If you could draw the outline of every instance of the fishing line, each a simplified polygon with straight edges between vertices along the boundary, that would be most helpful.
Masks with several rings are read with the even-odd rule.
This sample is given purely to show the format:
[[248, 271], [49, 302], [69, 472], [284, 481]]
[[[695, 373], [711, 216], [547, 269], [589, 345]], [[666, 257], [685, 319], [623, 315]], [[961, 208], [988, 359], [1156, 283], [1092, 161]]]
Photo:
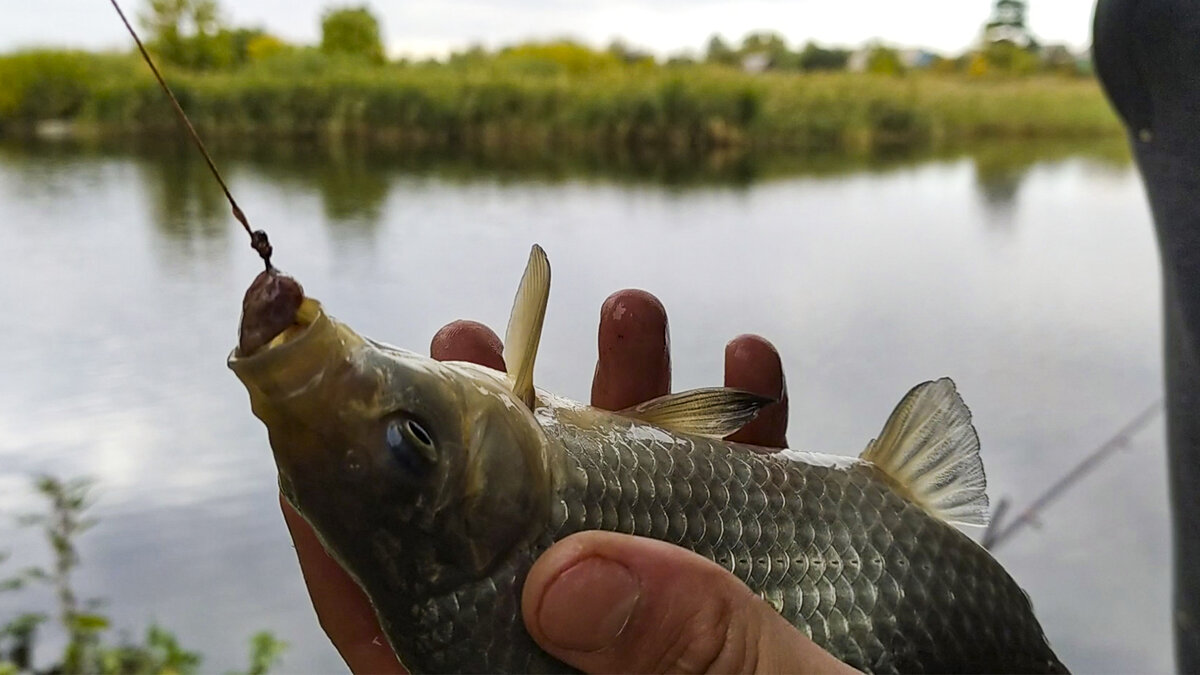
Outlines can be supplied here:
[[251, 237], [251, 246], [262, 258], [268, 271], [274, 269], [270, 260], [273, 250], [265, 230], [252, 230], [246, 216], [236, 202], [205, 146], [181, 105], [156, 66], [140, 38], [120, 7], [116, 0], [109, 0], [135, 42], [144, 60], [151, 70], [158, 83], [168, 97], [176, 112], [205, 161], [208, 167], [223, 191], [231, 207], [233, 215]]
[[1008, 499], [1002, 499], [996, 509], [991, 522], [980, 541], [985, 549], [994, 550], [1024, 527], [1036, 524], [1038, 514], [1102, 462], [1119, 450], [1128, 446], [1132, 436], [1156, 418], [1164, 407], [1164, 399], [1159, 399], [1143, 410], [1133, 418], [1115, 434], [1090, 453], [1074, 467], [1048, 488], [1010, 522], [1005, 519], [1009, 504]]

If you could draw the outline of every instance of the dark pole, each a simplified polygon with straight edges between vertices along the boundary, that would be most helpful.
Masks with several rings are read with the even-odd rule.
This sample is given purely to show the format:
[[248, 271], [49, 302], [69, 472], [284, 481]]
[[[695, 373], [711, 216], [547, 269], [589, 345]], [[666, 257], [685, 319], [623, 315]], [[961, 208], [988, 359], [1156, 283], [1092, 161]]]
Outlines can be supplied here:
[[[1129, 131], [1131, 145], [1146, 188], [1156, 227], [1162, 267], [1169, 475], [1174, 528], [1174, 620], [1178, 671], [1190, 673], [1200, 672], [1200, 0], [1099, 0], [1094, 19], [1094, 57], [1098, 75]], [[1112, 273], [1120, 275], [1120, 260], [1113, 260]]]

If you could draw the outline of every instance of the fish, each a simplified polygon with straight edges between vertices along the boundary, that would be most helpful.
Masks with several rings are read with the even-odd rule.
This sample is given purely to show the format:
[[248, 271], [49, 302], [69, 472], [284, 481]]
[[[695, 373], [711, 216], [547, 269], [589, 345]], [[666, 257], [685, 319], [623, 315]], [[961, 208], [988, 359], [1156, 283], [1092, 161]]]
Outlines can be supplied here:
[[327, 550], [364, 589], [399, 660], [413, 672], [569, 672], [573, 669], [541, 650], [524, 628], [520, 610], [521, 586], [533, 562], [555, 542], [579, 531], [600, 529], [661, 540], [692, 550], [729, 570], [790, 623], [838, 659], [865, 672], [1068, 672], [1045, 638], [1027, 595], [996, 559], [955, 525], [982, 526], [988, 517], [986, 479], [970, 412], [948, 377], [919, 384], [904, 395], [878, 435], [857, 458], [788, 449], [772, 453], [723, 439], [750, 421], [771, 399], [732, 389], [710, 388], [667, 395], [619, 412], [599, 410], [534, 387], [533, 372], [549, 296], [550, 266], [544, 251], [535, 244], [519, 285], [504, 342], [505, 372], [466, 362], [441, 362], [363, 336], [331, 316], [293, 280], [271, 269], [258, 276], [245, 295], [239, 341], [227, 363], [248, 391], [252, 411], [266, 426], [282, 494], [312, 526]]

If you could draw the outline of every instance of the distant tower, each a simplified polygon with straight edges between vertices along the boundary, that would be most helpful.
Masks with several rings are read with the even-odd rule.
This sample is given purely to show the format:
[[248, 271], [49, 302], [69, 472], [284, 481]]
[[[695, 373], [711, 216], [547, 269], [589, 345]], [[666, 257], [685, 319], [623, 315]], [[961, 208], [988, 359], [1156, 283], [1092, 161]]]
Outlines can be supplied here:
[[1026, 25], [1027, 2], [1023, 0], [996, 0], [991, 17], [985, 25], [983, 35], [983, 40], [985, 44], [1000, 42], [1008, 42], [1022, 48], [1036, 47], [1036, 43]]

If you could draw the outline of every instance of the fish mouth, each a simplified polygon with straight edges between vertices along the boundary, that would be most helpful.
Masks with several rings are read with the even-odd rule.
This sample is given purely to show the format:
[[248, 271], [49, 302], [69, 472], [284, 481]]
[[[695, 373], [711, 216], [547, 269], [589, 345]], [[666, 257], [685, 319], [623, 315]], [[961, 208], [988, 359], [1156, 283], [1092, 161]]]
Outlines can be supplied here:
[[316, 321], [322, 310], [319, 302], [312, 298], [304, 297], [295, 312], [291, 323], [275, 335], [264, 345], [258, 348], [253, 352], [244, 356], [251, 357], [273, 351], [302, 338], [310, 329]]
[[326, 372], [332, 372], [354, 362], [365, 341], [350, 328], [328, 316], [317, 299], [305, 296], [300, 284], [293, 279], [274, 270], [268, 270], [258, 276], [247, 291], [244, 299], [238, 344], [229, 355], [227, 364], [248, 387], [271, 398], [288, 398], [308, 390], [322, 379]]
[[281, 393], [293, 388], [323, 368], [330, 341], [329, 334], [337, 332], [330, 319], [325, 315], [319, 302], [306, 296], [300, 284], [290, 277], [271, 269], [258, 275], [247, 290], [243, 302], [238, 344], [229, 355], [227, 365], [248, 385]]
[[259, 274], [250, 285], [243, 299], [243, 309], [239, 332], [239, 341], [234, 356], [244, 358], [269, 350], [294, 339], [313, 323], [319, 313], [319, 305], [316, 301], [306, 297], [300, 283], [272, 268]]

